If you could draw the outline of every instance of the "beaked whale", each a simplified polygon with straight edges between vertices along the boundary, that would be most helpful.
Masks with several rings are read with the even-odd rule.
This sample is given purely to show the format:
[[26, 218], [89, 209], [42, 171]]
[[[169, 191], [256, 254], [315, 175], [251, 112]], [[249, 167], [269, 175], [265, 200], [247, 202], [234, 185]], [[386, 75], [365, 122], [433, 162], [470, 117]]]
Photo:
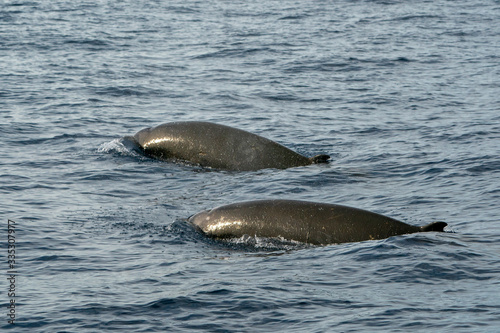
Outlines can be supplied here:
[[319, 245], [362, 241], [388, 238], [392, 236], [420, 232], [437, 231], [442, 232], [447, 223], [443, 222], [434, 222], [424, 226], [413, 226], [379, 214], [364, 210], [340, 205], [290, 200], [257, 200], [226, 205], [198, 213], [187, 219], [189, 221], [207, 235], [214, 238], [238, 238], [245, 235], [261, 237], [280, 237], [290, 240]]
[[143, 129], [134, 135], [133, 140], [139, 145], [146, 155], [163, 160], [179, 159], [200, 166], [224, 170], [251, 171], [269, 168], [283, 169], [293, 167], [304, 166], [316, 163], [327, 163], [329, 155], [319, 155], [309, 158], [293, 151], [273, 141], [249, 132], [223, 125], [207, 122], [193, 121], [166, 123], [155, 127]]

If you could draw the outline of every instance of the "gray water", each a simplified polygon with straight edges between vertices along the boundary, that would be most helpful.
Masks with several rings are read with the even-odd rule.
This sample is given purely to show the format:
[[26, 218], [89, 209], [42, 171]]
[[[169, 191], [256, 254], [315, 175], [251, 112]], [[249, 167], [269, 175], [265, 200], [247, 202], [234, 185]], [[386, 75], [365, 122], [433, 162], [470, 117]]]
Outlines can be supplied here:
[[[500, 328], [500, 147], [500, 1], [166, 1], [60, 1], [2, 1], [0, 7], [0, 131], [3, 143], [0, 149], [0, 186], [2, 238], [1, 328], [17, 332], [366, 332], [497, 332]], [[240, 201], [273, 198], [294, 199], [348, 205], [387, 215], [416, 226], [439, 220], [449, 223], [448, 232], [405, 235], [382, 240], [317, 247], [283, 240], [248, 237], [225, 242], [207, 239], [183, 220], [203, 209]], [[120, 138], [164, 122], [189, 120], [211, 121], [247, 130], [278, 142], [305, 155], [330, 154], [331, 164], [251, 172], [227, 172], [153, 160], [129, 148]], [[15, 296], [8, 297], [7, 220], [16, 221]], [[15, 324], [8, 324], [11, 299], [15, 301]]]

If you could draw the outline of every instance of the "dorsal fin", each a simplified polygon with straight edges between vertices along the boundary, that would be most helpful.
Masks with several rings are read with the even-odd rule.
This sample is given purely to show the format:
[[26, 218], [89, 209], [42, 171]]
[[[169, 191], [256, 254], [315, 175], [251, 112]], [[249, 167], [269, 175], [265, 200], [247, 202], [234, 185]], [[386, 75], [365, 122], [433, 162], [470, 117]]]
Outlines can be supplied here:
[[328, 161], [330, 158], [330, 156], [328, 155], [320, 154], [322, 155], [317, 155], [310, 158], [310, 159], [313, 164], [322, 163], [328, 163]]
[[421, 230], [424, 232], [435, 231], [439, 232], [443, 232], [445, 227], [447, 226], [447, 223], [439, 221], [437, 222], [433, 222], [427, 225], [421, 227]]

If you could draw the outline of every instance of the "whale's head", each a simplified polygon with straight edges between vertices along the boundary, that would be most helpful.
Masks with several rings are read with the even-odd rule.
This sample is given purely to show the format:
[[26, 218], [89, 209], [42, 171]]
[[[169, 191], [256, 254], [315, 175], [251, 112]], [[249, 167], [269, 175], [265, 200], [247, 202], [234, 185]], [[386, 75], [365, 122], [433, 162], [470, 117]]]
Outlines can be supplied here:
[[152, 127], [150, 127], [141, 130], [134, 135], [134, 138], [139, 145], [143, 146], [145, 142], [147, 142], [150, 136]]
[[206, 227], [210, 222], [210, 214], [209, 216], [210, 211], [206, 210], [193, 215], [186, 220], [198, 228], [204, 231], [205, 231]]
[[195, 227], [199, 229], [204, 233], [209, 236], [220, 238], [232, 237], [234, 235], [234, 231], [240, 229], [246, 225], [249, 225], [243, 219], [221, 212], [216, 209], [203, 211], [188, 218], [188, 222], [192, 223]]

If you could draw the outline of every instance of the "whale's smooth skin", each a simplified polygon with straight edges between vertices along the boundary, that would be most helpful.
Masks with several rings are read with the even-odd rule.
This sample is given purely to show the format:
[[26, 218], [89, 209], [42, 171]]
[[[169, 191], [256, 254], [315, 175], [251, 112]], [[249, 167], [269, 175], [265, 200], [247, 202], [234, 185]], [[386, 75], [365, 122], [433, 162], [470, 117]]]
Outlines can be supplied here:
[[251, 171], [269, 168], [283, 169], [293, 167], [304, 166], [316, 163], [324, 163], [328, 161], [329, 155], [320, 155], [310, 158], [301, 155], [273, 141], [249, 132], [223, 125], [208, 122], [188, 121], [167, 123], [154, 127], [144, 129], [135, 134], [134, 139], [140, 146], [146, 155], [163, 160], [179, 159], [199, 166], [225, 170], [246, 171]]
[[442, 231], [447, 224], [443, 222], [434, 222], [424, 226], [412, 226], [389, 217], [368, 211], [340, 205], [290, 200], [258, 200], [231, 204], [219, 207], [193, 215], [188, 220], [208, 236], [215, 238], [238, 238], [245, 235], [263, 237], [280, 237], [289, 240], [318, 245], [353, 242], [388, 238], [392, 236], [419, 232], [436, 231]]

